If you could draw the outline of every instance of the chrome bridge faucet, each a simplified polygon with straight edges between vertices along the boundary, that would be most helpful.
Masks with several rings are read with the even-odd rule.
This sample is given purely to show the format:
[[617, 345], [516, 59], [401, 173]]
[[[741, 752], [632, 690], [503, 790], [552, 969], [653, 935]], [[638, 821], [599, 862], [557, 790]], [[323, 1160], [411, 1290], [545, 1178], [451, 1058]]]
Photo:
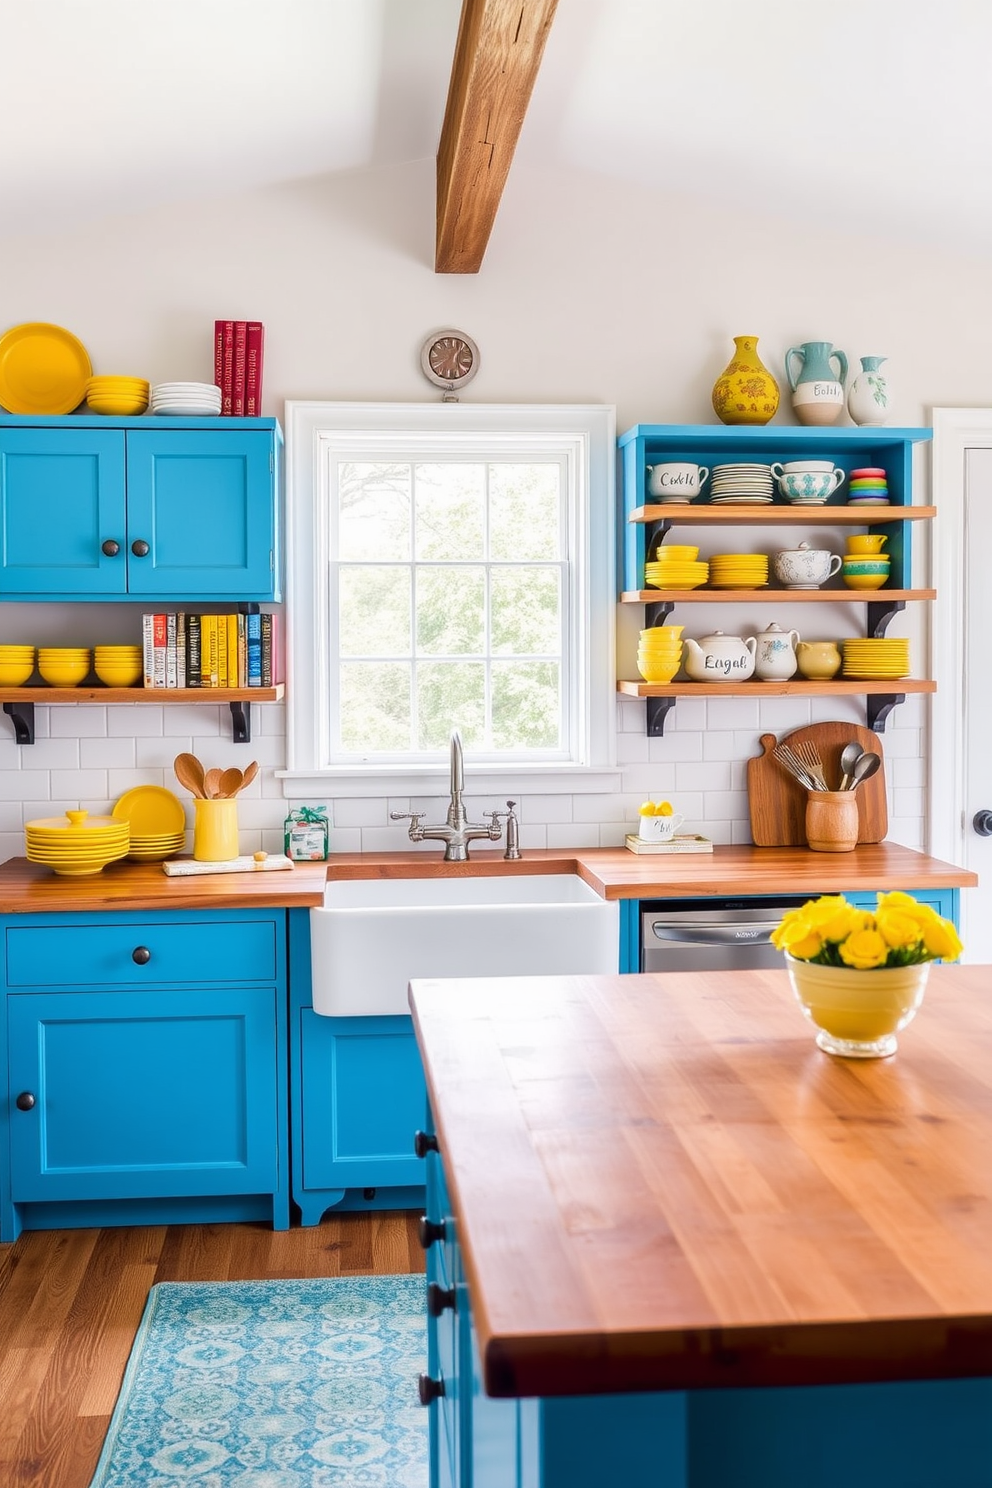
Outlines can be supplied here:
[[462, 799], [464, 788], [463, 750], [459, 730], [453, 729], [450, 736], [450, 801], [445, 824], [421, 826], [422, 813], [390, 812], [391, 820], [410, 820], [408, 835], [411, 842], [437, 840], [445, 843], [444, 862], [465, 862], [469, 860], [468, 844], [477, 838], [498, 841], [502, 838], [501, 816], [507, 820], [507, 846], [504, 858], [519, 859], [521, 855], [519, 846], [518, 821], [514, 812], [515, 802], [507, 801], [507, 811], [494, 810], [482, 814], [490, 819], [489, 826], [469, 823]]

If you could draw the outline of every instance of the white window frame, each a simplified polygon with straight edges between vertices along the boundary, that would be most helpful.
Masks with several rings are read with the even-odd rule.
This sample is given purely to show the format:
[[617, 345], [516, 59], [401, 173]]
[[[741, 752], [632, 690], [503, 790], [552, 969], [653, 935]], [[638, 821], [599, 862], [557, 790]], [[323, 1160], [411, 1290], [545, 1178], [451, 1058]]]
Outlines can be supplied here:
[[447, 777], [448, 761], [329, 765], [321, 760], [329, 674], [326, 641], [327, 526], [319, 495], [328, 442], [338, 433], [356, 432], [368, 439], [406, 434], [436, 441], [449, 434], [453, 443], [511, 434], [564, 436], [574, 450], [578, 482], [578, 524], [574, 562], [578, 623], [574, 628], [575, 666], [571, 679], [575, 757], [571, 762], [486, 762], [471, 769], [472, 794], [506, 791], [553, 793], [609, 792], [620, 788], [616, 760], [615, 605], [615, 495], [616, 433], [615, 408], [607, 405], [510, 405], [345, 403], [318, 401], [286, 402], [286, 575], [287, 769], [278, 773], [286, 798], [331, 791], [354, 796], [423, 795]]

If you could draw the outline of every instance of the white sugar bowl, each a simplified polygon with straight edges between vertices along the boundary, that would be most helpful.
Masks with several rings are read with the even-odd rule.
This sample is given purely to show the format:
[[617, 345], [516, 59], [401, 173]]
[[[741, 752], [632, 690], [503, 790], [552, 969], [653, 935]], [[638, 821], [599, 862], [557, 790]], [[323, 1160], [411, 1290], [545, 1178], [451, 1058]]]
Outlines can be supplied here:
[[840, 571], [844, 560], [842, 556], [825, 549], [814, 549], [804, 542], [795, 549], [776, 552], [773, 556], [773, 571], [777, 580], [786, 587], [792, 589], [816, 589]]

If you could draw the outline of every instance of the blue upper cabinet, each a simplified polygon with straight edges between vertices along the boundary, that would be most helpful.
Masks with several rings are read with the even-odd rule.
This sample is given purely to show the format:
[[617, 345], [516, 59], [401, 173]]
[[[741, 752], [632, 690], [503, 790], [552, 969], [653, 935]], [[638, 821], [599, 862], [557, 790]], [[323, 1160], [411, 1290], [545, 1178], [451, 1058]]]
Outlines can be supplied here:
[[175, 603], [235, 600], [274, 601], [280, 599], [280, 458], [282, 437], [276, 420], [64, 417], [27, 419], [0, 416], [0, 600], [150, 600]]

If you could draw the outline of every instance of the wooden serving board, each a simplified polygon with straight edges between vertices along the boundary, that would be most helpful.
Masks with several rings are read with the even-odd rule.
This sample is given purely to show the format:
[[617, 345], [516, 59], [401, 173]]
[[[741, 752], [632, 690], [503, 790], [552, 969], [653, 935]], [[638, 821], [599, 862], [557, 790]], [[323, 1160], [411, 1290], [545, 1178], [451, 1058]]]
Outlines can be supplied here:
[[844, 722], [825, 722], [797, 729], [779, 739], [774, 734], [763, 734], [760, 739], [763, 754], [747, 761], [747, 779], [752, 839], [756, 846], [806, 846], [805, 824], [806, 790], [773, 756], [772, 752], [778, 743], [809, 743], [815, 746], [823, 763], [827, 783], [836, 790], [840, 778], [839, 757], [845, 745], [855, 740], [867, 751], [874, 751], [883, 758], [883, 766], [857, 788], [859, 816], [859, 843], [877, 843], [884, 839], [887, 832], [887, 807], [882, 744], [877, 734], [865, 727]]

